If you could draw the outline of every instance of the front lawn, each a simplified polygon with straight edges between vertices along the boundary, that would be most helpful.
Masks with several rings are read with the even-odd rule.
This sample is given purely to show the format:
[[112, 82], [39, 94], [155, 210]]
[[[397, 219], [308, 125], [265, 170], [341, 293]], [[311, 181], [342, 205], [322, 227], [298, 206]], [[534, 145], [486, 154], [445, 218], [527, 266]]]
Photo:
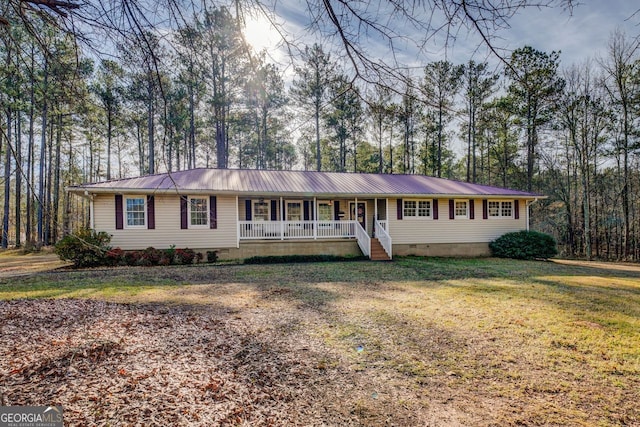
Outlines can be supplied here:
[[356, 262], [262, 265], [208, 265], [56, 271], [0, 280], [0, 392], [6, 405], [63, 405], [66, 425], [365, 425], [369, 426], [468, 425], [640, 425], [640, 268], [587, 263], [579, 265], [494, 259], [454, 260], [402, 258], [390, 263]]

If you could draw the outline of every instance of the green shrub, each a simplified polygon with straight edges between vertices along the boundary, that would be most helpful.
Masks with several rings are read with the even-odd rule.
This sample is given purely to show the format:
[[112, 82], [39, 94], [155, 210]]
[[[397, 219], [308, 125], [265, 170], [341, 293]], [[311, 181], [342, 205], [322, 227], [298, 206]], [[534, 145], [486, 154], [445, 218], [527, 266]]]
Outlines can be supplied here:
[[271, 256], [255, 256], [244, 260], [244, 264], [265, 264], [288, 263], [322, 262], [356, 261], [357, 260], [366, 260], [367, 258], [363, 256], [354, 256], [350, 257], [331, 255], [293, 255]]
[[111, 249], [109, 245], [111, 236], [105, 232], [97, 232], [93, 230], [85, 229], [72, 234], [67, 235], [55, 245], [55, 253], [63, 260], [72, 261], [77, 268], [105, 265], [109, 262], [105, 254]]
[[519, 259], [548, 259], [558, 254], [556, 243], [553, 237], [543, 233], [532, 231], [520, 231], [505, 234], [489, 244], [492, 254], [497, 257]]
[[218, 257], [218, 252], [216, 251], [208, 251], [206, 252], [207, 258], [207, 262], [210, 263], [214, 263], [217, 261]]
[[169, 264], [173, 264], [177, 261], [175, 261], [175, 256], [176, 252], [175, 245], [171, 245], [169, 248], [164, 250], [164, 254], [166, 258], [170, 261]]

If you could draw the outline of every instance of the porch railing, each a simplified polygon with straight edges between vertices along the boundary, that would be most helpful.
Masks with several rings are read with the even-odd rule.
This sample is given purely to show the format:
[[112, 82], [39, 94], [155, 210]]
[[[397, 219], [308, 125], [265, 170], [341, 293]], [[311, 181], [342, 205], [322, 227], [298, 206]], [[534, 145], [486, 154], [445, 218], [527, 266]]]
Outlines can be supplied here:
[[371, 244], [369, 235], [359, 222], [355, 222], [356, 239], [360, 248], [362, 252], [366, 257], [370, 257], [371, 251]]
[[392, 240], [388, 232], [386, 227], [387, 225], [386, 221], [375, 220], [375, 234], [389, 258], [392, 259]]
[[356, 221], [238, 221], [238, 234], [240, 240], [277, 240], [300, 239], [356, 238]]

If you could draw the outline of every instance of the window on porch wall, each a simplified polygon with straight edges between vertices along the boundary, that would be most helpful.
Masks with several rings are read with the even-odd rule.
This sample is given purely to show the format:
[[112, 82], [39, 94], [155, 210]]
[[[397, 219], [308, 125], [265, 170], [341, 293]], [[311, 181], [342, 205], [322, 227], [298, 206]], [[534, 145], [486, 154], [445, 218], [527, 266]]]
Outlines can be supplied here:
[[287, 210], [286, 215], [287, 221], [302, 221], [302, 203], [299, 201], [290, 201], [286, 203]]
[[333, 208], [330, 202], [329, 202], [322, 201], [318, 203], [318, 220], [321, 221], [331, 221], [334, 219], [333, 216]]
[[270, 202], [264, 201], [253, 201], [253, 221], [269, 221], [271, 216], [270, 211]]

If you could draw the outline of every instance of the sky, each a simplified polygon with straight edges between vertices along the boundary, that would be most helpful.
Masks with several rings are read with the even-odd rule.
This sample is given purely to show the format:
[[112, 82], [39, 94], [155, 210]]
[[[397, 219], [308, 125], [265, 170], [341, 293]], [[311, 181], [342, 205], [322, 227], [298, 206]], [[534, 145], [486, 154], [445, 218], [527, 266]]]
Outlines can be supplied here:
[[[505, 49], [505, 58], [510, 51], [527, 45], [544, 52], [561, 51], [561, 65], [568, 66], [606, 55], [608, 41], [612, 32], [618, 27], [623, 29], [629, 37], [640, 37], [640, 5], [631, 0], [582, 0], [571, 12], [558, 8], [528, 8], [521, 11], [508, 21], [510, 28], [498, 30], [493, 41], [496, 47]], [[456, 36], [456, 40], [445, 47], [443, 38], [435, 38], [429, 41], [422, 52], [410, 43], [397, 42], [396, 47], [397, 59], [406, 66], [421, 68], [428, 62], [446, 59], [456, 63], [463, 63], [473, 58], [476, 62], [500, 63], [488, 51], [477, 36], [462, 29]], [[277, 3], [278, 8], [274, 17], [289, 33], [309, 44], [319, 40], [326, 43], [322, 35], [309, 33], [306, 28], [309, 18], [306, 2], [286, 0]], [[267, 48], [275, 60], [286, 62], [287, 54], [274, 48], [280, 38], [264, 18], [248, 22], [250, 43], [259, 48]], [[371, 35], [362, 39], [370, 56], [388, 59], [390, 54], [387, 42]], [[410, 25], [397, 22], [393, 24], [412, 37]], [[379, 12], [378, 6], [372, 6], [375, 12]]]
[[564, 65], [579, 64], [587, 59], [606, 56], [608, 43], [612, 32], [618, 27], [624, 30], [629, 37], [640, 37], [640, 3], [630, 0], [583, 0], [582, 4], [575, 7], [572, 14], [566, 12], [560, 13], [556, 10], [529, 10], [514, 17], [512, 28], [505, 37], [510, 47], [515, 48], [528, 44], [539, 50], [547, 52], [561, 50], [561, 61]]
[[[617, 28], [621, 29], [630, 37], [640, 37], [640, 4], [630, 0], [584, 0], [570, 12], [559, 8], [529, 8], [522, 10], [508, 21], [509, 27], [500, 30], [494, 34], [493, 45], [508, 59], [511, 51], [527, 45], [544, 52], [560, 51], [560, 64], [562, 68], [582, 64], [586, 61], [606, 57], [610, 36]], [[466, 63], [471, 59], [477, 62], [488, 62], [498, 73], [503, 64], [486, 47], [477, 35], [469, 33], [463, 29], [457, 33], [455, 41], [446, 45], [442, 38], [434, 38], [420, 51], [410, 43], [397, 43], [396, 57], [400, 63], [414, 69], [414, 74], [419, 74], [428, 62], [446, 59], [456, 64]], [[319, 40], [325, 47], [329, 40], [317, 34], [309, 34], [306, 27], [310, 14], [305, 8], [308, 3], [295, 0], [278, 0], [280, 8], [272, 18], [282, 25], [285, 30], [301, 39], [305, 45]], [[274, 48], [280, 39], [267, 20], [248, 22], [249, 29], [248, 40], [255, 47], [268, 49], [273, 59], [278, 61], [289, 82], [294, 74], [290, 58], [287, 53]], [[363, 37], [363, 42], [368, 55], [388, 61], [391, 55], [388, 44], [376, 37]], [[400, 28], [411, 36], [411, 26], [400, 23]], [[454, 142], [454, 151], [461, 152], [460, 141]], [[379, 13], [377, 3], [371, 1], [373, 13]]]

